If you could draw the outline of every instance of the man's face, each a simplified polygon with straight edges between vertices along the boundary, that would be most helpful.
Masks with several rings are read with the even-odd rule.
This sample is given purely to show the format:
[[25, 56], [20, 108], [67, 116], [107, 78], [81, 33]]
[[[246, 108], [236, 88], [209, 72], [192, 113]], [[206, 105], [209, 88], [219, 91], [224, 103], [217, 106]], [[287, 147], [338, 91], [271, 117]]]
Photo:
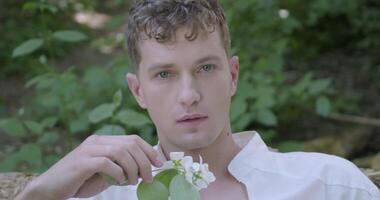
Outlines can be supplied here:
[[[228, 60], [226, 53], [222, 45], [219, 33], [215, 31], [209, 34], [199, 34], [195, 41], [189, 41], [185, 39], [186, 29], [179, 29], [176, 35], [176, 39], [174, 43], [159, 43], [151, 39], [141, 41], [139, 46], [141, 55], [141, 61], [139, 65], [139, 79], [129, 73], [127, 76], [129, 86], [140, 106], [147, 109], [152, 120], [156, 127], [159, 139], [162, 144], [174, 146], [180, 149], [187, 150], [202, 148], [207, 146], [215, 141], [219, 134], [226, 131], [230, 131], [229, 120], [229, 113], [231, 97], [235, 94], [239, 68], [238, 59], [234, 57]], [[178, 122], [182, 116], [193, 114], [199, 114], [205, 118], [197, 123], [185, 122]]]

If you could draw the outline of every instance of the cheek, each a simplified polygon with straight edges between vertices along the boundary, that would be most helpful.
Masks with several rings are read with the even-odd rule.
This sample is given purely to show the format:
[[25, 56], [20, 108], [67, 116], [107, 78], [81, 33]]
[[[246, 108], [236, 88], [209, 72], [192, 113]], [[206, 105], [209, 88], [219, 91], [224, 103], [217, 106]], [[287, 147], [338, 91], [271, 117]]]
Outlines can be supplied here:
[[169, 120], [167, 120], [170, 116], [170, 111], [173, 104], [172, 99], [171, 95], [165, 87], [165, 89], [161, 87], [153, 86], [145, 90], [146, 91], [144, 96], [146, 101], [147, 107], [148, 112], [155, 124], [161, 124], [166, 122]]
[[209, 83], [207, 91], [205, 91], [205, 100], [207, 103], [207, 107], [212, 108], [212, 111], [216, 117], [221, 118], [219, 117], [224, 117], [229, 114], [230, 100], [231, 102], [230, 87], [231, 87], [227, 79], [225, 78], [221, 78], [216, 81]]

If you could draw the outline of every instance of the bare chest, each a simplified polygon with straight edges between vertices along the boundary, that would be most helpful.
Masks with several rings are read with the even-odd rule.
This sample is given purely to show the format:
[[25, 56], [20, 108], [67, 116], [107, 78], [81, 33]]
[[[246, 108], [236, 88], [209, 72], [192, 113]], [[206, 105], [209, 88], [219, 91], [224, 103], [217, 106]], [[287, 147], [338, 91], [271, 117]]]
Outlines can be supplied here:
[[244, 184], [243, 183], [235, 182], [231, 182], [227, 183], [215, 183], [215, 185], [211, 184], [208, 188], [202, 191], [201, 192], [201, 200], [216, 200], [214, 199], [223, 200], [232, 200], [230, 199], [237, 200], [248, 200], [248, 197], [246, 188]]

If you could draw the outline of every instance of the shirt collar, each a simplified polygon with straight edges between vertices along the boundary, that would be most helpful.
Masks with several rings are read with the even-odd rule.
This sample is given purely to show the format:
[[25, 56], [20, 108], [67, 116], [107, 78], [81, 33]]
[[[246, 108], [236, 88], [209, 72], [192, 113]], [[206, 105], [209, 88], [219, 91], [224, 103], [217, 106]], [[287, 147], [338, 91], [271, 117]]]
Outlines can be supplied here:
[[[246, 131], [248, 132], [237, 133], [237, 137], [241, 138], [250, 136], [250, 140], [246, 140], [245, 144], [240, 142], [242, 148], [240, 152], [233, 158], [228, 166], [229, 172], [239, 181], [243, 182], [249, 172], [254, 168], [260, 168], [265, 167], [268, 163], [268, 159], [271, 159], [268, 153], [270, 152], [267, 146], [256, 131]], [[245, 135], [239, 135], [243, 133]]]

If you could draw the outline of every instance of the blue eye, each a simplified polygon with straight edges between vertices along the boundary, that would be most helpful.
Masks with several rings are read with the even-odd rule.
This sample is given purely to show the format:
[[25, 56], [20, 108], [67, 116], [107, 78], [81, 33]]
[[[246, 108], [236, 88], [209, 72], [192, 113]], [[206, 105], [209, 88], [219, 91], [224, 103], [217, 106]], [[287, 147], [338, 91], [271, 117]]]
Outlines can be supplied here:
[[209, 71], [210, 71], [215, 68], [215, 66], [211, 64], [205, 64], [207, 65], [203, 65], [202, 68], [204, 70], [208, 72]]
[[159, 72], [158, 74], [160, 77], [161, 78], [165, 79], [165, 77], [166, 79], [169, 73], [166, 71], [161, 71], [163, 72]]

